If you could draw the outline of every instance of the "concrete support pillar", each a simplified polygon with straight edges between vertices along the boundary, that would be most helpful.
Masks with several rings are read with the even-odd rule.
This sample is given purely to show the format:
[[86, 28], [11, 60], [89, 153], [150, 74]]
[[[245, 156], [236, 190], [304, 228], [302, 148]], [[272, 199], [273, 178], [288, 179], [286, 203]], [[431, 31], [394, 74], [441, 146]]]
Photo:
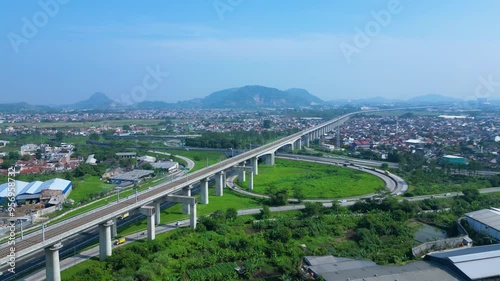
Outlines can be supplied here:
[[301, 150], [302, 148], [302, 140], [300, 137], [296, 142], [296, 148], [297, 150]]
[[244, 169], [239, 169], [238, 177], [238, 181], [241, 183], [246, 181], [246, 173]]
[[158, 225], [160, 224], [161, 214], [161, 205], [159, 201], [155, 201], [154, 203], [155, 211], [155, 224]]
[[190, 208], [190, 226], [192, 229], [196, 229], [197, 219], [196, 208], [197, 204], [196, 203], [194, 204], [188, 204]]
[[117, 219], [115, 218], [113, 218], [113, 224], [111, 226], [111, 237], [112, 239], [116, 237], [117, 235]]
[[60, 270], [59, 253], [59, 249], [62, 248], [62, 244], [60, 243], [55, 244], [55, 245], [45, 248], [46, 266], [46, 280], [49, 281], [61, 281]]
[[112, 255], [112, 251], [111, 232], [111, 226], [114, 222], [110, 220], [105, 223], [99, 225], [99, 248], [100, 260], [102, 261], [106, 259], [107, 257]]
[[274, 165], [275, 163], [275, 157], [274, 153], [270, 153], [265, 156], [265, 161], [266, 165]]
[[249, 180], [248, 187], [251, 192], [253, 189], [253, 187], [254, 175], [252, 170], [250, 173], [249, 171]]
[[[188, 186], [183, 188], [183, 195], [187, 196], [191, 196], [191, 191], [193, 187], [194, 186], [190, 185]], [[185, 214], [190, 214], [190, 209], [189, 204], [185, 203], [182, 203], [182, 213]]]
[[207, 178], [205, 179], [200, 181], [200, 203], [203, 204], [207, 204], [209, 203], [208, 186], [209, 182], [209, 178]]
[[258, 158], [256, 157], [254, 157], [250, 159], [251, 164], [252, 168], [253, 171], [255, 175], [258, 175]]
[[216, 196], [223, 196], [223, 189], [225, 185], [225, 181], [224, 172], [220, 172], [215, 175], [215, 179], [216, 183], [215, 190]]
[[150, 240], [154, 240], [155, 238], [155, 207], [151, 206], [144, 206], [140, 208], [140, 212], [144, 215], [146, 216], [147, 222], [147, 231], [148, 239]]

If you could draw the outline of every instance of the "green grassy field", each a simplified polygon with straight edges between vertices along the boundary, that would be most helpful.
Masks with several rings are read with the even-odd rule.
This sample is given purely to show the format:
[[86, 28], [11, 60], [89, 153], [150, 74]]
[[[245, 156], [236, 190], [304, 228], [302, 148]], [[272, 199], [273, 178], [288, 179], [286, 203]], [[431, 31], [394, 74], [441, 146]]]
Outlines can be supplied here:
[[[356, 196], [373, 193], [378, 189], [385, 186], [382, 180], [370, 174], [346, 168], [330, 165], [296, 161], [291, 160], [277, 159], [275, 166], [259, 165], [259, 175], [254, 177], [254, 192], [264, 194], [268, 193], [268, 189], [279, 189], [283, 188], [289, 190], [289, 196], [293, 198], [293, 189], [298, 186], [306, 198], [339, 198]], [[238, 184], [246, 189], [248, 186], [248, 181]]]
[[105, 192], [109, 191], [117, 185], [112, 184], [108, 184], [100, 180], [98, 176], [86, 176], [78, 182], [78, 187], [73, 190], [68, 198], [75, 200], [76, 204], [80, 201], [85, 199], [90, 194], [95, 194], [101, 192]]

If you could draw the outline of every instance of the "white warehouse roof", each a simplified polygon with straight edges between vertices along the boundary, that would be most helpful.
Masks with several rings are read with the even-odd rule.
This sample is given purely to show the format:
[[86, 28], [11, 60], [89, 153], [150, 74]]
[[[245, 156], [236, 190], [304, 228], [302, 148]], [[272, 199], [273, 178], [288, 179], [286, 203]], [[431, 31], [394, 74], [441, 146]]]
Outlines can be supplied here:
[[[65, 190], [71, 185], [71, 181], [58, 178], [53, 179], [44, 182], [36, 181], [30, 183], [16, 180], [16, 198], [18, 195], [31, 194], [38, 194], [47, 189], [54, 190], [60, 190], [64, 193]], [[0, 184], [0, 198], [8, 197], [9, 188], [8, 183]]]
[[[31, 183], [27, 182], [15, 180], [15, 187], [16, 191], [15, 195], [17, 196], [26, 186], [30, 184]], [[7, 197], [8, 197], [9, 188], [8, 183], [5, 183], [0, 185], [0, 198]]]
[[484, 209], [468, 213], [465, 214], [465, 216], [477, 221], [491, 228], [498, 230], [496, 231], [500, 231], [500, 210], [493, 208], [490, 209]]

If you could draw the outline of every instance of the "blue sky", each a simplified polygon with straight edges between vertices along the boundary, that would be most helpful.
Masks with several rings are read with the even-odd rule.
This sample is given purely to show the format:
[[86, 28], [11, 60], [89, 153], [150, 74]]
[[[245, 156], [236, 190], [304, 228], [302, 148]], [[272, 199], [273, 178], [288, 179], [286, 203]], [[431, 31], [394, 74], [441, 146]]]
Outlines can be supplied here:
[[[84, 99], [96, 92], [102, 92], [119, 101], [131, 96], [133, 101], [156, 100], [172, 102], [205, 96], [217, 90], [247, 85], [262, 85], [281, 89], [304, 88], [324, 100], [381, 96], [402, 99], [432, 93], [463, 98], [474, 96], [481, 77], [500, 82], [500, 45], [498, 13], [500, 1], [490, 0], [477, 1], [385, 0], [359, 1], [237, 0], [147, 1], [111, 0], [105, 1], [57, 0], [24, 1], [6, 0], [0, 2], [0, 80], [1, 86], [0, 103], [24, 101], [34, 104], [66, 104]], [[491, 99], [499, 99], [500, 87], [496, 81], [485, 94]], [[156, 80], [151, 77], [151, 69], [159, 70], [163, 75]], [[361, 44], [354, 40], [361, 35], [369, 39]], [[25, 25], [32, 25], [38, 30], [29, 33]], [[52, 9], [43, 9], [43, 3], [49, 3]], [[390, 16], [377, 18], [374, 14]]]

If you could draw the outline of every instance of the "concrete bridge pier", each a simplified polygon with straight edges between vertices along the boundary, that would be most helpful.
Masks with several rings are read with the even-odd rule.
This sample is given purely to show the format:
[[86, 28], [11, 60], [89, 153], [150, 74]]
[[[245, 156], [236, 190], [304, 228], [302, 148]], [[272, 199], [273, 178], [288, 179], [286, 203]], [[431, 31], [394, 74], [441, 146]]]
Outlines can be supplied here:
[[241, 183], [246, 181], [246, 173], [244, 169], [239, 169], [238, 178], [238, 182], [240, 182]]
[[251, 192], [253, 189], [254, 175], [253, 171], [250, 171], [249, 174], [249, 180], [248, 187]]
[[[186, 196], [190, 197], [191, 195], [191, 191], [193, 187], [193, 185], [189, 185], [189, 186], [183, 188], [183, 195]], [[190, 214], [190, 207], [188, 203], [182, 203], [182, 213], [185, 214]]]
[[102, 261], [106, 259], [107, 257], [112, 255], [112, 251], [111, 232], [111, 225], [113, 225], [113, 221], [111, 220], [99, 225], [99, 250], [100, 260]]
[[209, 178], [207, 178], [205, 179], [200, 181], [200, 203], [203, 204], [207, 204], [209, 203], [208, 186], [209, 182]]
[[147, 218], [147, 231], [148, 239], [150, 240], [154, 240], [155, 238], [155, 207], [153, 206], [144, 206], [140, 208], [140, 210], [141, 214], [145, 215]]
[[215, 177], [216, 182], [215, 189], [216, 196], [223, 196], [223, 189], [225, 185], [225, 174], [222, 170], [222, 172], [216, 174]]
[[59, 249], [63, 247], [61, 243], [56, 244], [49, 247], [45, 248], [46, 266], [46, 280], [49, 281], [60, 281], [61, 279], [60, 272]]
[[190, 226], [192, 229], [196, 229], [197, 219], [196, 207], [197, 205], [196, 203], [188, 204], [189, 208], [190, 206]]
[[305, 146], [308, 147], [310, 146], [310, 135], [308, 134], [306, 135], [305, 136]]
[[275, 157], [274, 153], [269, 153], [271, 154], [267, 154], [263, 157], [265, 157], [265, 164], [268, 165], [274, 165], [275, 163]]
[[111, 226], [111, 237], [112, 239], [116, 237], [117, 235], [117, 219], [116, 217], [112, 219], [113, 223]]
[[255, 175], [258, 175], [258, 157], [254, 157], [250, 159], [250, 161], [253, 171]]
[[155, 212], [155, 224], [158, 225], [160, 224], [161, 214], [161, 203], [160, 201], [156, 201], [152, 204], [154, 204]]
[[295, 142], [295, 146], [297, 150], [301, 150], [302, 148], [302, 139], [300, 138]]

